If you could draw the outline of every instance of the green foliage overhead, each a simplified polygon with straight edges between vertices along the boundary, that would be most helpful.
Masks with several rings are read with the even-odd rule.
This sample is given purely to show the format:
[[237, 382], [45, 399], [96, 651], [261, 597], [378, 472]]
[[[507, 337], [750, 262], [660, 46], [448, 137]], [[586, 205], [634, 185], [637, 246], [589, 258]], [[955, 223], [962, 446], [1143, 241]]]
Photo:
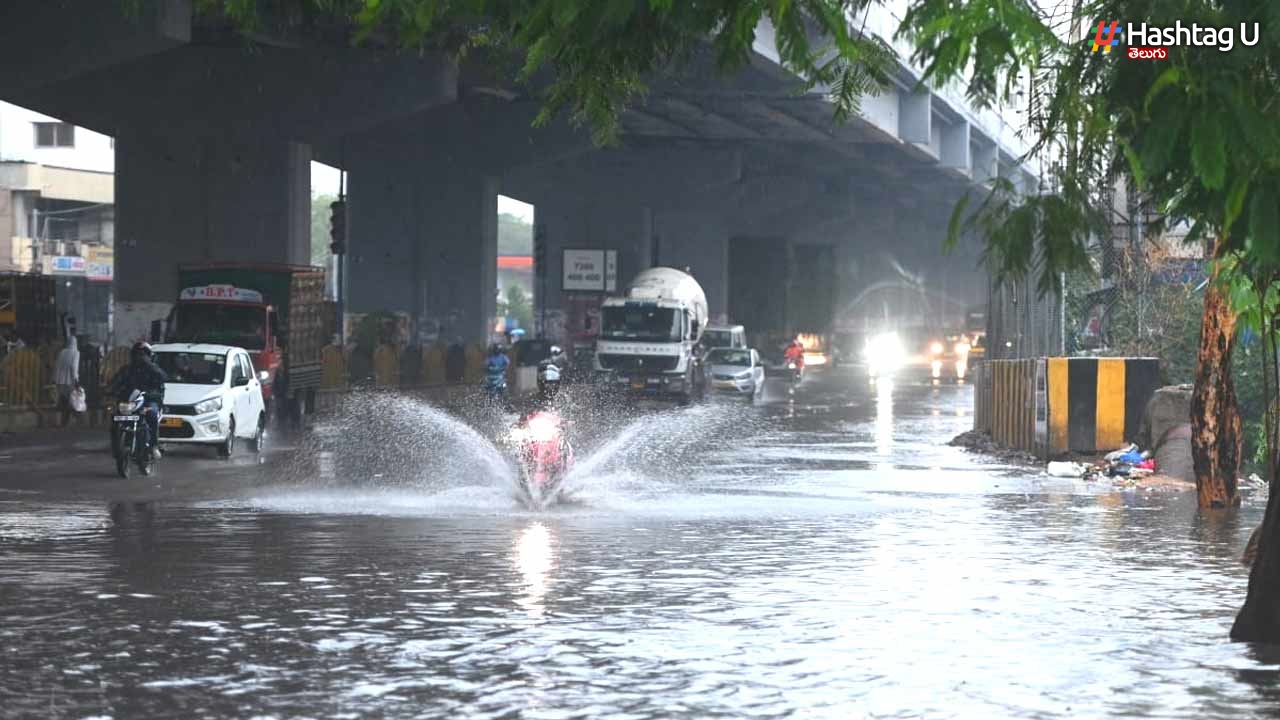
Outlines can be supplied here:
[[351, 42], [391, 45], [405, 49], [442, 51], [459, 58], [479, 56], [495, 64], [519, 57], [517, 79], [530, 82], [551, 71], [542, 88], [544, 106], [536, 122], [545, 123], [563, 111], [573, 122], [589, 125], [599, 143], [614, 138], [623, 106], [641, 97], [652, 74], [687, 61], [708, 44], [719, 67], [728, 72], [748, 62], [759, 23], [767, 19], [773, 26], [782, 63], [805, 80], [804, 87], [829, 93], [840, 119], [857, 111], [859, 99], [887, 85], [893, 51], [879, 39], [861, 35], [856, 24], [875, 0], [272, 0], [198, 0], [198, 10], [207, 17], [223, 18], [249, 36], [275, 31], [347, 28]]
[[[1099, 192], [1121, 172], [1132, 175], [1151, 207], [1163, 216], [1151, 230], [1159, 233], [1165, 223], [1188, 219], [1193, 222], [1192, 242], [1213, 237], [1220, 257], [1241, 252], [1242, 266], [1280, 266], [1280, 75], [1280, 3], [1258, 0], [1107, 0], [1082, 3], [1077, 17], [1086, 29], [1102, 17], [1169, 28], [1176, 23], [1235, 28], [1235, 45], [1228, 53], [1213, 47], [1172, 47], [1166, 60], [1130, 60], [1121, 52], [1091, 52], [1088, 40], [1065, 42], [1051, 36], [1049, 22], [1037, 9], [999, 0], [918, 0], [902, 31], [917, 42], [918, 57], [935, 81], [963, 81], [967, 62], [974, 66], [968, 89], [975, 101], [993, 102], [1021, 79], [1032, 100], [1036, 136], [1033, 151], [1048, 151], [1059, 158], [1054, 180], [1064, 188], [1054, 224], [1034, 223], [993, 203], [952, 224], [954, 234], [975, 230], [990, 239], [988, 251], [999, 273], [1012, 274], [1027, 268], [1024, 259], [1041, 240], [1051, 248], [1041, 269], [1040, 289], [1055, 287], [1057, 273], [1077, 267], [1078, 253], [1066, 252], [1061, 240], [1068, 235], [1083, 246], [1099, 217]], [[1262, 26], [1258, 44], [1243, 45], [1240, 26]], [[994, 37], [992, 25], [996, 17], [1007, 30], [1003, 39]]]

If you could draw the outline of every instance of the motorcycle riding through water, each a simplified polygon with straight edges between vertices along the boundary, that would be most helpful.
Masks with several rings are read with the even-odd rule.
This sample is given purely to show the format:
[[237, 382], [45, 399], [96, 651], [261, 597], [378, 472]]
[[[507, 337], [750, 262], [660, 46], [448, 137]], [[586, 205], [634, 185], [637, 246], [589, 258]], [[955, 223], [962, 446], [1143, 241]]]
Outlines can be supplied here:
[[510, 361], [499, 345], [494, 344], [491, 348], [485, 367], [486, 374], [483, 386], [484, 393], [490, 402], [501, 402], [505, 401], [507, 389], [507, 373], [510, 365]]
[[[116, 470], [121, 478], [129, 478], [131, 464], [135, 464], [143, 476], [150, 475], [154, 461], [152, 447], [159, 440], [152, 436], [151, 430], [158, 425], [160, 411], [154, 403], [148, 405], [146, 392], [134, 389], [126, 400], [119, 402], [116, 409], [117, 413], [113, 415], [112, 447]], [[157, 413], [156, 423], [150, 424], [148, 415]]]
[[518, 488], [525, 503], [532, 509], [542, 509], [555, 502], [561, 492], [564, 479], [572, 468], [574, 460], [573, 451], [567, 437], [565, 420], [550, 407], [560, 385], [560, 368], [553, 363], [544, 363], [539, 369], [538, 380], [539, 406], [522, 417], [510, 434], [508, 440], [514, 451], [518, 470]]

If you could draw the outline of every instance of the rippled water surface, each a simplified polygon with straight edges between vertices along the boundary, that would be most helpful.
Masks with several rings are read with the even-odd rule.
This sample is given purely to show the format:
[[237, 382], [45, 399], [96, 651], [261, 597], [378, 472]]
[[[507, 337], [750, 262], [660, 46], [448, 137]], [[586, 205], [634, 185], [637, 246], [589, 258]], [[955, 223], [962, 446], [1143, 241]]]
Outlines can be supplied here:
[[[553, 718], [762, 717], [1248, 717], [1280, 713], [1275, 668], [1225, 638], [1247, 578], [1235, 559], [1262, 506], [1255, 498], [1238, 515], [1199, 517], [1189, 495], [1102, 491], [983, 461], [941, 444], [970, 424], [968, 389], [915, 387], [876, 394], [843, 378], [813, 379], [794, 404], [713, 404], [671, 414], [584, 423], [574, 502], [540, 514], [523, 510], [511, 499], [500, 456], [488, 457], [479, 437], [387, 448], [390, 466], [327, 449], [323, 428], [314, 445], [257, 469], [264, 479], [251, 491], [218, 501], [79, 503], [0, 494], [0, 715], [18, 716], [449, 716]], [[663, 453], [648, 447], [655, 436], [665, 437]]]

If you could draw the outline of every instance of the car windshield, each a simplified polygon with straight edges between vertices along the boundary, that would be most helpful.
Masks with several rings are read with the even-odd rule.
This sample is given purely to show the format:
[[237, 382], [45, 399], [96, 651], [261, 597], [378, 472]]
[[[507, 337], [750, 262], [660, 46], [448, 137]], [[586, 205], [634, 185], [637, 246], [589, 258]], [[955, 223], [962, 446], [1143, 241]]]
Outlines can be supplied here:
[[710, 352], [707, 357], [707, 363], [714, 365], [729, 365], [749, 367], [751, 364], [751, 356], [749, 351], [736, 349], [718, 349]]
[[626, 340], [636, 340], [656, 342], [675, 342], [682, 338], [680, 315], [673, 309], [650, 306], [627, 305], [620, 307], [610, 307], [602, 309], [602, 337], [607, 339]]
[[232, 345], [252, 350], [260, 350], [265, 348], [265, 310], [259, 306], [241, 306], [211, 303], [186, 303], [179, 305], [174, 329], [169, 340], [176, 342], [203, 342]]
[[170, 383], [213, 385], [221, 385], [225, 376], [226, 364], [226, 355], [217, 354], [174, 352], [157, 352], [154, 357], [158, 365], [168, 376]]

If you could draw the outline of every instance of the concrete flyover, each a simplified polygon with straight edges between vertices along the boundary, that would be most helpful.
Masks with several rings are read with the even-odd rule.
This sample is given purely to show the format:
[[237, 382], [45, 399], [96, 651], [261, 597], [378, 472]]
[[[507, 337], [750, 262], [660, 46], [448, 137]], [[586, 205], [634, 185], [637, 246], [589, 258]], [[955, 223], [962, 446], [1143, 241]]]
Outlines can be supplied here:
[[[717, 74], [708, 49], [677, 74], [655, 78], [646, 101], [625, 113], [618, 147], [594, 148], [584, 130], [558, 122], [534, 130], [537, 96], [481, 69], [457, 66], [445, 58], [350, 47], [303, 28], [293, 36], [255, 37], [253, 44], [193, 12], [191, 0], [156, 0], [127, 15], [123, 3], [50, 3], [43, 0], [13, 0], [0, 9], [0, 97], [117, 138], [117, 316], [158, 317], [176, 293], [175, 264], [197, 260], [246, 260], [301, 263], [309, 258], [309, 162], [314, 159], [344, 168], [350, 174], [348, 283], [349, 311], [404, 311], [418, 327], [482, 341], [494, 304], [497, 194], [502, 193], [534, 203], [548, 242], [552, 291], [538, 301], [551, 310], [561, 309], [557, 250], [568, 247], [618, 249], [621, 278], [655, 262], [692, 267], [707, 288], [714, 315], [729, 313], [729, 251], [734, 238], [769, 238], [785, 243], [832, 245], [840, 274], [855, 292], [891, 260], [908, 264], [934, 285], [975, 285], [975, 251], [944, 259], [938, 251], [948, 212], [961, 193], [1001, 175], [1030, 190], [1038, 183], [1035, 170], [1016, 163], [1023, 150], [1012, 132], [1019, 120], [968, 108], [955, 92], [920, 90], [917, 71], [902, 59], [888, 92], [864, 99], [861, 115], [839, 126], [823, 89], [800, 93], [798, 80], [779, 66], [770, 28], [762, 25], [750, 64], [728, 77]], [[863, 26], [889, 37], [896, 25], [892, 8], [876, 7]]]

